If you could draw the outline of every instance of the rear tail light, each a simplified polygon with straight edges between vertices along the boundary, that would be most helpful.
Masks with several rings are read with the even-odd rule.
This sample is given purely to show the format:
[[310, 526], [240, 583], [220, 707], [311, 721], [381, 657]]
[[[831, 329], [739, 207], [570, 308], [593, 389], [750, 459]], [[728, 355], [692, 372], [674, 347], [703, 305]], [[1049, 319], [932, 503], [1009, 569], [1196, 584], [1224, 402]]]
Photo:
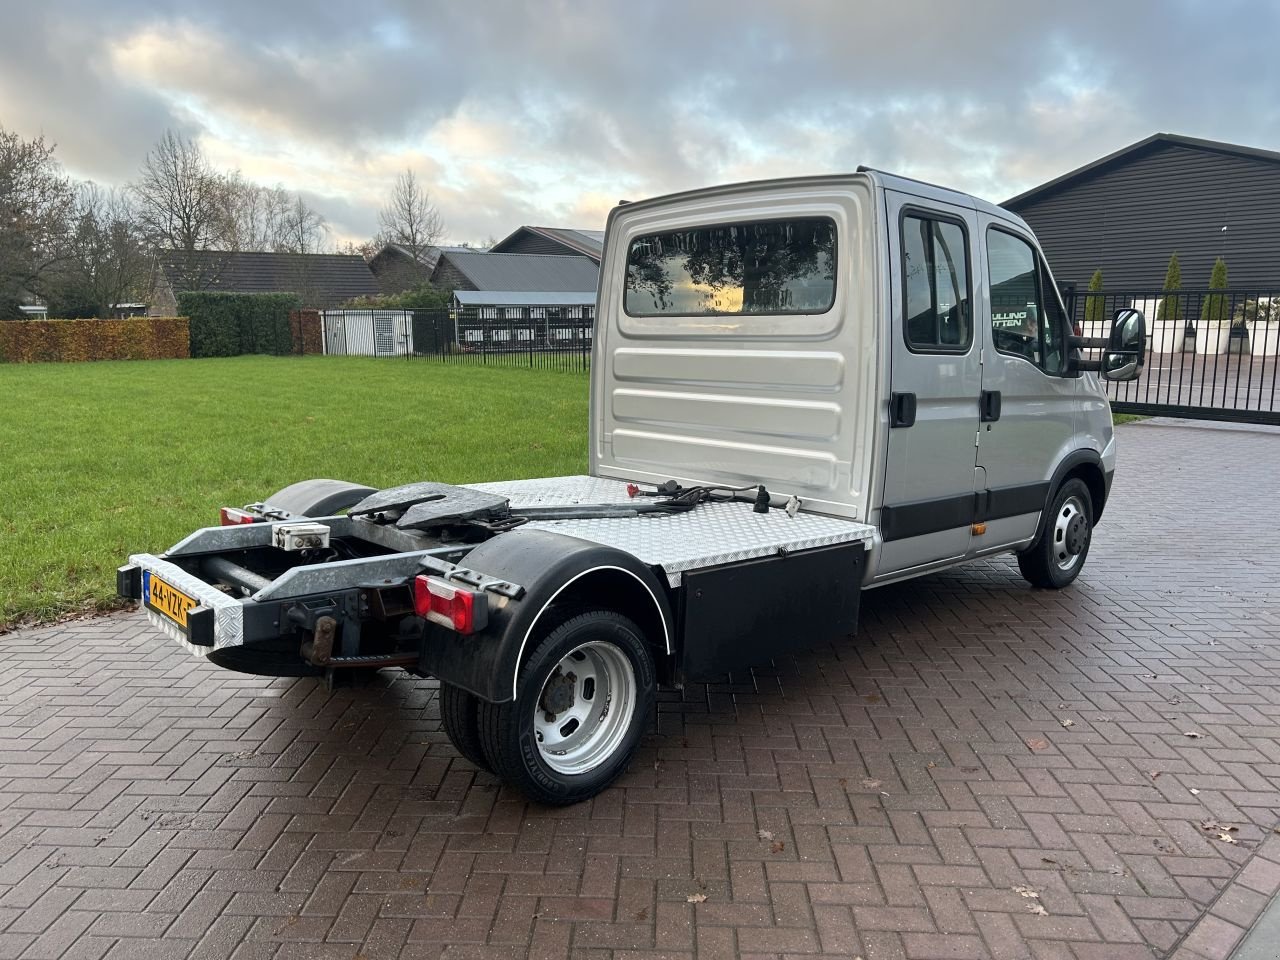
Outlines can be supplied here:
[[241, 509], [229, 507], [222, 507], [220, 510], [220, 522], [222, 526], [226, 526], [255, 523], [259, 518], [253, 514]]
[[445, 581], [432, 577], [421, 575], [414, 579], [414, 607], [417, 615], [427, 620], [448, 628], [459, 634], [468, 635], [486, 627], [488, 608], [485, 594], [458, 588]]
[[1083, 331], [1081, 323], [1078, 321], [1074, 321], [1072, 325], [1073, 334], [1078, 337], [1083, 335]]

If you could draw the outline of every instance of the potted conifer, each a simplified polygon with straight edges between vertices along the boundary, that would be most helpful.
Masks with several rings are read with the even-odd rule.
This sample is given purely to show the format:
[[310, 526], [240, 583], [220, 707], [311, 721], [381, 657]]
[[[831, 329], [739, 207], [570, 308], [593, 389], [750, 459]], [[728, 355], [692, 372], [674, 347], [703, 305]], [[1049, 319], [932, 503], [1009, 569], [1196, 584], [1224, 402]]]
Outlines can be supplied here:
[[1152, 353], [1169, 354], [1183, 352], [1186, 333], [1184, 297], [1175, 294], [1181, 287], [1181, 274], [1179, 256], [1175, 250], [1169, 260], [1163, 290], [1166, 294], [1160, 301], [1153, 321], [1149, 324], [1150, 349]]
[[1225, 291], [1228, 284], [1228, 274], [1226, 262], [1219, 256], [1213, 266], [1210, 282], [1210, 292], [1202, 302], [1199, 322], [1197, 326], [1195, 348], [1197, 354], [1208, 355], [1225, 353], [1228, 348], [1231, 330], [1234, 321], [1231, 315], [1229, 298], [1227, 294], [1213, 291]]
[[1108, 336], [1105, 306], [1103, 294], [1103, 275], [1101, 269], [1097, 269], [1092, 276], [1088, 285], [1088, 294], [1085, 300], [1084, 318], [1082, 332], [1084, 337], [1093, 338]]

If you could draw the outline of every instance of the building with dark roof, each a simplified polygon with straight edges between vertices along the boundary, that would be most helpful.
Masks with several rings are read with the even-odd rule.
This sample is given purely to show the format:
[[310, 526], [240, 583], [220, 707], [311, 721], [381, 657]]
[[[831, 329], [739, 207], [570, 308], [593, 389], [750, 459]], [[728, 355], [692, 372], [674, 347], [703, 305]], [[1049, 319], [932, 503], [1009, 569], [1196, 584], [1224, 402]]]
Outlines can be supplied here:
[[355, 255], [212, 251], [165, 251], [157, 259], [154, 289], [149, 311], [152, 316], [172, 316], [177, 312], [177, 293], [195, 290], [241, 293], [293, 293], [299, 296], [305, 308], [331, 308], [357, 297], [377, 295], [380, 291], [377, 281], [362, 256]]
[[598, 264], [586, 257], [467, 251], [442, 251], [432, 277], [432, 283], [440, 289], [474, 291], [579, 292], [595, 293], [598, 282]]
[[1214, 260], [1221, 255], [1228, 264], [1232, 288], [1280, 286], [1280, 152], [1162, 133], [1158, 133], [1005, 201], [1002, 205], [1023, 217], [1037, 234], [1057, 280], [1085, 286], [1096, 269], [1102, 269], [1105, 289], [1141, 291], [1160, 289], [1171, 253], [1179, 253], [1184, 287], [1207, 287]]
[[418, 250], [416, 256], [410, 248], [396, 243], [388, 243], [383, 245], [368, 262], [369, 267], [377, 279], [383, 294], [397, 294], [418, 287], [430, 280], [441, 253], [446, 251], [475, 252], [478, 248], [459, 246], [426, 246]]
[[492, 247], [492, 253], [512, 253], [581, 256], [590, 259], [598, 265], [601, 260], [605, 231], [529, 226], [520, 227]]

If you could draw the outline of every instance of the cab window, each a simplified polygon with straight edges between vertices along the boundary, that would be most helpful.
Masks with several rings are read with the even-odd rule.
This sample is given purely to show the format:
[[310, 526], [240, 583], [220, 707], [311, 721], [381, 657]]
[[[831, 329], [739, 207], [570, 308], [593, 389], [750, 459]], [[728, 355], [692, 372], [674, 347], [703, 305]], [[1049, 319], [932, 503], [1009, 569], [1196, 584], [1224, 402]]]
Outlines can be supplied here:
[[991, 315], [992, 343], [998, 351], [1024, 358], [1050, 375], [1063, 375], [1067, 367], [1065, 315], [1048, 279], [1048, 274], [1034, 248], [1022, 238], [992, 227], [987, 236]]
[[966, 233], [959, 223], [913, 213], [903, 217], [901, 244], [903, 256], [904, 330], [908, 348], [918, 352], [966, 352], [973, 340], [969, 298], [969, 278]]
[[835, 300], [836, 223], [828, 217], [730, 223], [688, 228], [636, 237], [629, 246], [623, 304], [627, 314], [634, 317], [737, 315], [821, 314], [830, 310]]

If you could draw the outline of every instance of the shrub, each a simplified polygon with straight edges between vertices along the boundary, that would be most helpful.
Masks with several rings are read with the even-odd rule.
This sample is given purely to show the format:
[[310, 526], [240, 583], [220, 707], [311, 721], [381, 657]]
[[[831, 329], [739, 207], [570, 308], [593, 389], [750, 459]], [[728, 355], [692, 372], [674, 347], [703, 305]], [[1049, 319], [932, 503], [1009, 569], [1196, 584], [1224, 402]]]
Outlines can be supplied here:
[[187, 358], [190, 354], [187, 318], [132, 317], [124, 319], [18, 320], [0, 322], [0, 358], [13, 362], [69, 362], [99, 360]]
[[[1200, 323], [1209, 323], [1222, 322], [1228, 320], [1230, 315], [1229, 298], [1226, 294], [1210, 293], [1205, 298], [1202, 304], [1200, 319]], [[1219, 256], [1213, 265], [1209, 286], [1211, 290], [1226, 290], [1228, 285], [1228, 272], [1226, 262]]]
[[414, 288], [394, 295], [387, 294], [354, 298], [343, 305], [345, 309], [393, 309], [397, 310], [444, 309], [449, 307], [452, 292], [435, 287], [427, 281]]
[[1103, 294], [1103, 274], [1101, 269], [1096, 269], [1088, 285], [1088, 292], [1095, 295], [1086, 297], [1084, 317], [1086, 323], [1104, 322], [1105, 318], [1105, 304]]
[[[1175, 296], [1171, 297], [1165, 296], [1161, 301], [1157, 311], [1156, 319], [1161, 321], [1168, 320], [1174, 321], [1183, 319], [1185, 310], [1184, 298]], [[1176, 250], [1171, 256], [1168, 263], [1164, 284], [1162, 289], [1167, 292], [1181, 290], [1181, 274], [1180, 263]]]
[[288, 354], [292, 352], [292, 338], [289, 316], [299, 305], [298, 295], [288, 293], [263, 293], [253, 294], [195, 291], [187, 291], [177, 295], [180, 310], [190, 319], [190, 348], [192, 357], [211, 357], [247, 354]]

